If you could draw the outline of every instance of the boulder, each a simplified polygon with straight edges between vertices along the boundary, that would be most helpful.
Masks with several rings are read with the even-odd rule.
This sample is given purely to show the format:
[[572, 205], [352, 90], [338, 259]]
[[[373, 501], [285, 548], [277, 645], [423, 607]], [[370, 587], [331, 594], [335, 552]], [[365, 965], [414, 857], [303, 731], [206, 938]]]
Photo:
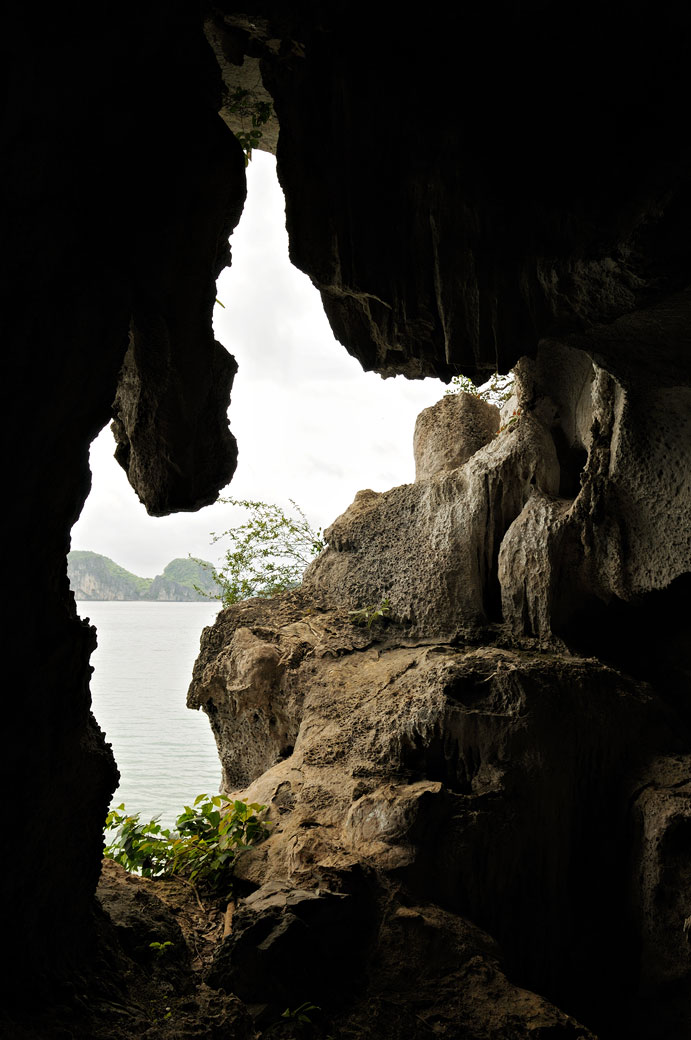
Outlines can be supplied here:
[[499, 409], [494, 405], [471, 393], [448, 394], [434, 405], [422, 411], [416, 421], [413, 441], [416, 481], [431, 477], [440, 472], [458, 468], [496, 436], [499, 430]]
[[[352, 506], [323, 533], [328, 547], [305, 572], [303, 587], [352, 609], [376, 606], [388, 599], [391, 615], [409, 626], [410, 633], [449, 636], [499, 619], [500, 597], [497, 568], [501, 540], [535, 490], [556, 495], [559, 484], [559, 468], [554, 442], [544, 424], [527, 414], [515, 425], [472, 454], [464, 466], [446, 469], [446, 445], [428, 442], [425, 467], [431, 475], [381, 494], [369, 490], [359, 492]], [[499, 420], [496, 409], [491, 423]], [[441, 415], [453, 412], [445, 406]]]

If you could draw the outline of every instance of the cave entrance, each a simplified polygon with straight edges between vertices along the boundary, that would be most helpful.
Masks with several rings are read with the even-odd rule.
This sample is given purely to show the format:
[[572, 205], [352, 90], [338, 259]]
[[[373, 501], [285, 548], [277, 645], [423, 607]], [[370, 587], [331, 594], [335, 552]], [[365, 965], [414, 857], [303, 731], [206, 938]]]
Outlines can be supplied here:
[[[404, 376], [386, 380], [367, 372], [334, 340], [315, 287], [289, 262], [283, 198], [273, 155], [255, 151], [248, 167], [248, 196], [242, 218], [231, 240], [233, 264], [219, 277], [214, 322], [215, 337], [238, 359], [228, 420], [239, 445], [238, 467], [225, 495], [288, 505], [291, 498], [299, 504], [314, 527], [326, 528], [364, 487], [382, 491], [414, 480], [413, 433], [417, 413], [442, 397], [445, 387], [439, 380], [409, 381]], [[185, 696], [203, 627], [212, 623], [218, 607], [210, 602], [86, 602], [77, 595], [79, 613], [97, 626], [99, 645], [92, 660], [94, 713], [112, 745], [122, 781], [114, 800], [148, 819], [161, 812], [167, 824], [198, 793], [218, 790], [220, 767], [207, 717], [185, 708]], [[238, 522], [227, 505], [215, 504], [196, 513], [151, 518], [137, 500], [113, 454], [113, 436], [106, 427], [91, 446], [92, 491], [72, 535], [72, 550], [100, 555], [138, 580], [166, 574], [171, 561], [185, 561], [189, 555], [219, 565], [223, 547], [210, 544], [210, 532], [222, 532]]]

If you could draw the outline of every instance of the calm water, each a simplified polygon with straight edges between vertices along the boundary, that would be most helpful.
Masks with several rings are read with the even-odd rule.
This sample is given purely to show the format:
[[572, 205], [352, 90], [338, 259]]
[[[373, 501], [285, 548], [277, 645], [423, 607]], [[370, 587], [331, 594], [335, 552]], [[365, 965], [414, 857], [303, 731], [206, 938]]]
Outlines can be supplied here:
[[80, 616], [91, 620], [98, 630], [98, 647], [91, 659], [95, 670], [91, 682], [94, 714], [112, 748], [122, 777], [113, 799], [114, 806], [124, 801], [129, 812], [140, 811], [144, 820], [160, 815], [164, 823], [171, 824], [180, 811], [199, 793], [218, 793], [221, 769], [207, 717], [184, 706], [203, 627], [212, 624], [220, 606], [216, 603], [114, 602], [81, 602], [77, 603]]

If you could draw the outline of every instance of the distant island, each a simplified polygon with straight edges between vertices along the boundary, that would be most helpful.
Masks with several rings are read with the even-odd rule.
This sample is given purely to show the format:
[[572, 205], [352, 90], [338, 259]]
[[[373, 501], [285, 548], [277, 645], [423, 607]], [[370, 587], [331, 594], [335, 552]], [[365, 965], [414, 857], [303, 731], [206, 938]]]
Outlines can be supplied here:
[[168, 564], [161, 575], [151, 578], [143, 578], [129, 572], [107, 557], [94, 552], [73, 550], [67, 557], [69, 582], [76, 599], [90, 601], [116, 600], [125, 601], [139, 600], [176, 602], [193, 601], [202, 601], [209, 598], [196, 590], [195, 586], [210, 594], [211, 598], [220, 598], [219, 589], [211, 576], [213, 565], [205, 561], [177, 558]]

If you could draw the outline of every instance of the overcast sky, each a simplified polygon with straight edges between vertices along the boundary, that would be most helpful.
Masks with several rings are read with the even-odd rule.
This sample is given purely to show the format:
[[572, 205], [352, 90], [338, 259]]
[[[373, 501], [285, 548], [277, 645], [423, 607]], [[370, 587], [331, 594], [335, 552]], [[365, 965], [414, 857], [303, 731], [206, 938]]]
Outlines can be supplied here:
[[[439, 380], [409, 381], [402, 377], [386, 380], [363, 369], [332, 336], [317, 290], [289, 261], [283, 197], [276, 177], [274, 156], [256, 151], [248, 168], [248, 198], [240, 223], [231, 240], [233, 265], [220, 276], [216, 294], [226, 307], [215, 306], [215, 336], [235, 357], [240, 367], [233, 386], [229, 420], [239, 446], [238, 468], [224, 495], [275, 502], [287, 508], [292, 497], [316, 527], [326, 527], [349, 505], [358, 489], [367, 488], [382, 491], [414, 479], [412, 438], [416, 414], [442, 397], [445, 387]], [[227, 529], [238, 519], [227, 506], [216, 504], [193, 514], [177, 514], [163, 518], [149, 517], [113, 458], [113, 436], [107, 426], [91, 447], [93, 488], [73, 533], [72, 548], [99, 552], [140, 576], [154, 577], [172, 559], [192, 554], [216, 563], [222, 555], [222, 543], [211, 547], [209, 534]]]

